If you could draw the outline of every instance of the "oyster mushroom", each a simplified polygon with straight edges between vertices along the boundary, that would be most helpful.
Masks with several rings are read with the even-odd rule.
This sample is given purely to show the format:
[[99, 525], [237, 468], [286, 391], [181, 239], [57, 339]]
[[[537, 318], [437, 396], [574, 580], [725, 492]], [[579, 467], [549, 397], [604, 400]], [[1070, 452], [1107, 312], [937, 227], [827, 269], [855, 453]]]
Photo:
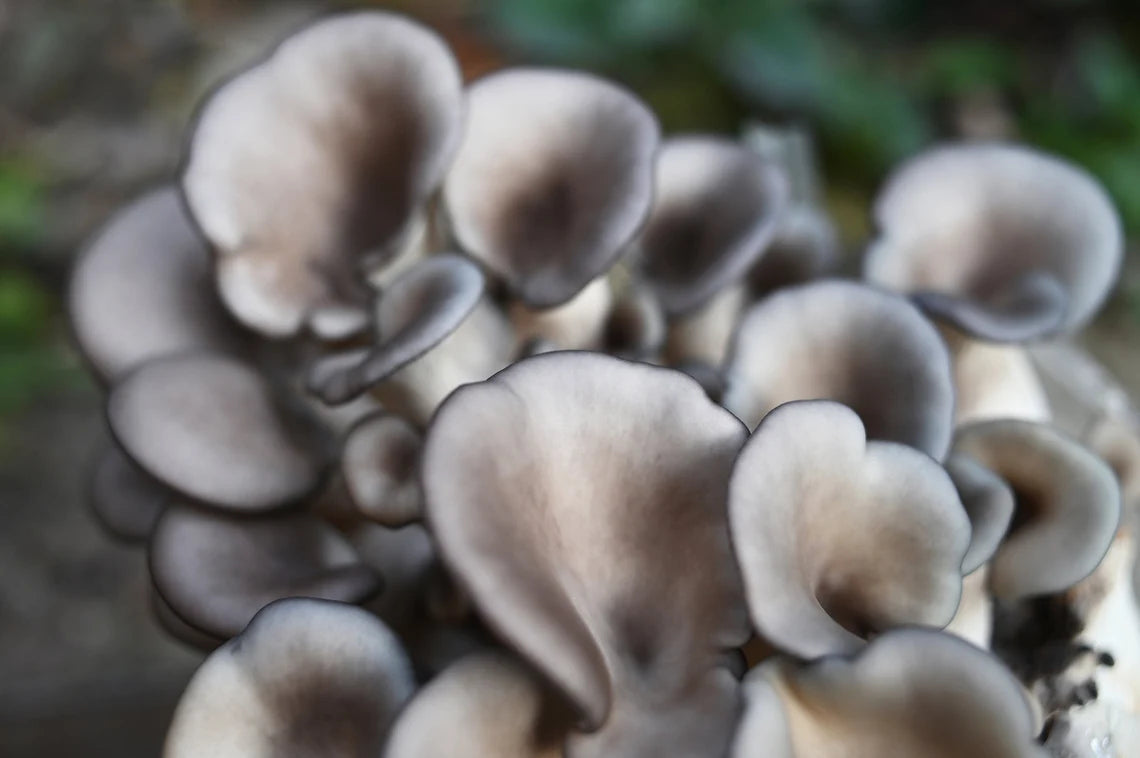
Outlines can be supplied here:
[[961, 592], [963, 558], [970, 542], [970, 525], [951, 479], [935, 460], [903, 444], [868, 440], [858, 414], [837, 402], [805, 401], [781, 405], [765, 417], [739, 455], [731, 478], [728, 505], [733, 541], [755, 629], [774, 646], [805, 658], [856, 651], [867, 638], [902, 625], [944, 626], [953, 618]]
[[558, 758], [562, 755], [560, 743], [566, 729], [543, 732], [547, 693], [540, 680], [524, 666], [501, 652], [487, 652], [466, 657], [449, 667], [417, 694], [395, 722], [385, 753], [386, 758], [488, 758]]
[[781, 290], [748, 310], [738, 328], [726, 369], [728, 384], [723, 403], [752, 428], [773, 408], [791, 400], [828, 399], [841, 402], [855, 410], [862, 419], [870, 439], [902, 442], [941, 460], [951, 444], [954, 399], [949, 355], [935, 328], [909, 303], [897, 296], [855, 283], [828, 280]]
[[779, 217], [774, 235], [766, 251], [750, 268], [744, 277], [750, 298], [759, 299], [779, 289], [804, 283], [832, 273], [838, 265], [839, 245], [834, 227], [822, 211], [806, 203], [788, 206]]
[[211, 255], [182, 208], [176, 189], [165, 187], [142, 196], [113, 217], [80, 255], [73, 270], [67, 299], [75, 341], [98, 377], [110, 383], [150, 359], [186, 351], [236, 352], [242, 346], [241, 331], [227, 313], [216, 293]]
[[889, 180], [876, 202], [875, 214], [881, 233], [865, 257], [864, 274], [869, 280], [912, 295], [926, 312], [977, 338], [1002, 342], [1023, 341], [1074, 331], [1088, 321], [1103, 302], [1115, 280], [1122, 259], [1123, 239], [1119, 218], [1106, 192], [1090, 174], [1057, 158], [1019, 146], [1000, 144], [959, 144], [932, 149], [905, 163]]
[[364, 418], [350, 431], [345, 441], [341, 461], [342, 474], [353, 503], [360, 512], [377, 523], [391, 527], [400, 527], [419, 519], [422, 512], [422, 492], [418, 478], [418, 469], [422, 441], [420, 433], [398, 416], [382, 413]]
[[954, 453], [971, 459], [1003, 479], [1014, 493], [1015, 509], [1010, 527], [990, 563], [990, 589], [996, 597], [1009, 599], [1058, 592], [1073, 585], [1094, 570], [1106, 553], [1120, 520], [1120, 492], [1111, 469], [1091, 451], [1048, 425], [1013, 419], [982, 422], [961, 428], [955, 438]]
[[380, 266], [400, 250], [399, 239], [417, 207], [438, 185], [460, 141], [463, 109], [462, 82], [457, 64], [438, 35], [403, 17], [375, 12], [359, 12], [325, 18], [285, 40], [267, 59], [224, 84], [204, 105], [193, 131], [181, 184], [193, 217], [218, 252], [217, 275], [221, 297], [240, 322], [269, 337], [288, 337], [308, 328], [323, 337], [340, 339], [366, 327], [369, 291], [364, 283], [364, 269]]
[[948, 634], [915, 629], [890, 631], [873, 641], [853, 659], [826, 658], [804, 667], [779, 658], [750, 671], [745, 680], [747, 707], [736, 736], [732, 758], [879, 758], [883, 756], [907, 756], [911, 758], [960, 758], [965, 755], [992, 758], [1047, 758], [1048, 754], [1035, 743], [1034, 716], [1018, 683], [994, 657]]
[[953, 365], [956, 400], [955, 424], [960, 425], [991, 419], [1016, 418], [1047, 423], [1052, 417], [1048, 397], [1026, 350], [1019, 345], [997, 344], [973, 339], [951, 328], [943, 328], [942, 333], [949, 346]]
[[284, 597], [305, 596], [356, 603], [365, 600], [380, 590], [381, 577], [361, 561], [349, 542], [332, 527], [313, 516], [301, 513], [257, 519], [214, 513], [175, 504], [163, 514], [152, 535], [148, 558], [155, 588], [172, 611], [191, 626], [210, 635], [227, 638], [239, 633], [262, 606]]
[[92, 510], [99, 522], [113, 535], [129, 542], [141, 542], [147, 539], [172, 496], [170, 491], [144, 472], [120, 449], [113, 444], [107, 444], [100, 452], [92, 470], [88, 492]]
[[426, 440], [422, 467], [427, 519], [445, 561], [491, 627], [514, 646], [576, 706], [587, 734], [573, 734], [566, 749], [569, 756], [626, 755], [713, 755], [728, 737], [737, 709], [736, 681], [724, 664], [726, 651], [742, 644], [749, 636], [724, 513], [728, 473], [747, 432], [737, 419], [709, 401], [696, 383], [678, 372], [592, 353], [560, 352], [525, 359], [485, 382], [460, 388], [438, 411]]
[[358, 608], [324, 600], [288, 599], [271, 604], [256, 615], [243, 632], [211, 655], [193, 676], [177, 707], [165, 742], [164, 758], [198, 758], [206, 755], [224, 758], [277, 755], [304, 756], [379, 756], [392, 718], [414, 692], [411, 667], [396, 637], [377, 618]]
[[788, 187], [780, 169], [738, 142], [707, 135], [688, 135], [665, 140], [657, 156], [653, 207], [637, 241], [635, 260], [642, 278], [661, 303], [667, 314], [674, 315], [690, 312], [708, 301], [713, 295], [741, 277], [765, 253], [787, 203]]
[[468, 91], [468, 120], [463, 143], [445, 182], [443, 196], [455, 236], [463, 248], [505, 281], [511, 293], [530, 308], [547, 308], [563, 304], [610, 267], [644, 221], [651, 203], [654, 159], [660, 132], [654, 115], [633, 95], [604, 79], [569, 71], [520, 68], [492, 74], [474, 83]]
[[424, 424], [441, 400], [462, 383], [482, 380], [506, 364], [515, 344], [505, 321], [483, 298], [484, 278], [477, 266], [458, 255], [438, 255], [426, 259], [395, 280], [376, 302], [373, 346], [330, 355], [315, 362], [308, 373], [308, 387], [327, 403], [345, 403], [374, 387], [384, 405], [409, 417], [415, 423]]
[[214, 354], [183, 354], [150, 361], [115, 385], [107, 401], [107, 417], [116, 440], [142, 469], [165, 485], [192, 498], [232, 511], [261, 512], [299, 501], [321, 483], [331, 455], [331, 443], [323, 429], [287, 405], [270, 384], [256, 371], [237, 360]]
[[533, 309], [517, 301], [511, 303], [509, 309], [510, 317], [520, 342], [525, 343], [541, 340], [561, 349], [595, 349], [601, 346], [609, 316], [614, 306], [614, 298], [611, 286], [606, 277], [602, 276], [589, 283], [571, 299], [562, 305], [551, 308]]
[[671, 365], [701, 364], [715, 370], [723, 367], [729, 354], [736, 333], [740, 325], [741, 315], [748, 303], [747, 292], [743, 285], [735, 285], [725, 289], [691, 313], [669, 320], [665, 347], [665, 359]]

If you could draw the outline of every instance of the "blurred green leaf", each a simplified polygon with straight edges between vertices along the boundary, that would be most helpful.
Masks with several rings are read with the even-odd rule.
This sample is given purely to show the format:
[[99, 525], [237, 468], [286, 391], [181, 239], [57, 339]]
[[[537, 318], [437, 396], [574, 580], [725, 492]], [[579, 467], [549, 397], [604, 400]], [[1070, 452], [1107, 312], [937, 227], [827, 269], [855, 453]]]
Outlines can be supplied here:
[[42, 237], [46, 216], [46, 205], [45, 190], [40, 173], [25, 161], [0, 157], [0, 248], [11, 246], [32, 246]]

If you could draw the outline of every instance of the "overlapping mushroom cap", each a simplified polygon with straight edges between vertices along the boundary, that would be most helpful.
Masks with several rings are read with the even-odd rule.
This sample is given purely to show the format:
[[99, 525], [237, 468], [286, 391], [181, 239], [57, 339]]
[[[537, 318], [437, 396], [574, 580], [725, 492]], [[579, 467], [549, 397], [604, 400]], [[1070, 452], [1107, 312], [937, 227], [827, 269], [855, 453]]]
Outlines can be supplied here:
[[462, 127], [462, 84], [459, 70], [446, 45], [432, 32], [402, 17], [370, 11], [327, 18], [289, 38], [266, 60], [223, 85], [206, 104], [194, 130], [182, 184], [193, 216], [219, 253], [217, 276], [222, 298], [241, 322], [269, 336], [289, 336], [307, 327], [322, 335], [339, 338], [366, 326], [368, 291], [361, 276], [365, 255], [380, 263], [396, 252], [395, 242], [414, 210], [441, 179], [458, 144]]
[[950, 478], [933, 459], [901, 443], [868, 442], [862, 422], [850, 408], [830, 401], [807, 401], [784, 404], [771, 412], [757, 428], [736, 461], [729, 492], [729, 509], [734, 547], [742, 571], [753, 622], [763, 637], [780, 648], [806, 658], [857, 650], [866, 639], [894, 627], [915, 624], [942, 627], [953, 618], [961, 592], [963, 558], [970, 540], [970, 524]]
[[854, 283], [833, 280], [804, 285], [777, 292], [748, 311], [739, 325], [727, 367], [728, 385], [723, 404], [753, 428], [773, 407], [792, 400], [827, 399], [843, 402], [859, 414], [871, 439], [902, 442], [940, 459], [947, 452], [952, 432], [954, 399], [950, 363], [946, 348], [934, 327], [915, 308], [900, 297]]
[[513, 294], [531, 307], [551, 307], [565, 302], [611, 265], [642, 224], [651, 204], [654, 159], [660, 132], [653, 114], [635, 96], [602, 79], [571, 71], [517, 68], [485, 77], [468, 90], [468, 118], [463, 143], [445, 182], [443, 197], [460, 246], [504, 279]]
[[173, 188], [161, 188], [139, 198], [109, 221], [78, 259], [72, 274], [69, 295], [70, 317], [76, 341], [88, 361], [101, 378], [111, 382], [150, 359], [191, 350], [235, 351], [241, 344], [240, 330], [229, 316], [216, 293], [210, 252], [189, 221]]
[[909, 161], [891, 178], [878, 199], [875, 214], [882, 234], [866, 255], [864, 273], [869, 280], [910, 294], [928, 312], [979, 338], [1000, 341], [1023, 341], [1072, 330], [1084, 324], [1102, 303], [1116, 278], [1123, 251], [1121, 223], [1106, 192], [1091, 176], [1071, 164], [1027, 148], [1000, 144], [966, 144], [935, 148]]
[[898, 630], [882, 635], [853, 659], [827, 658], [802, 668], [778, 659], [751, 671], [744, 684], [748, 704], [734, 743], [732, 758], [882, 758], [887, 755], [914, 758], [962, 758], [969, 755], [990, 758], [1046, 758], [1047, 753], [1034, 742], [1034, 720], [1018, 682], [992, 656], [948, 635], [922, 630]]
[[275, 602], [259, 612], [242, 633], [211, 655], [191, 680], [176, 710], [164, 749], [165, 758], [256, 758], [262, 756], [341, 756], [359, 758], [380, 756], [390, 722], [414, 689], [411, 667], [396, 637], [377, 618], [360, 609], [334, 602], [306, 599], [292, 599]]
[[730, 140], [708, 136], [692, 135], [665, 140], [657, 158], [653, 207], [639, 238], [639, 260], [642, 276], [670, 314], [687, 312], [707, 301], [717, 291], [743, 275], [756, 260], [764, 254], [784, 210], [788, 192], [784, 177], [778, 168], [748, 148]]
[[726, 478], [747, 431], [728, 413], [710, 402], [697, 384], [680, 373], [591, 353], [563, 352], [525, 359], [486, 382], [461, 388], [440, 409], [425, 442], [423, 473], [428, 520], [442, 553], [489, 623], [569, 696], [584, 718], [584, 727], [601, 733], [576, 737], [569, 747], [572, 755], [705, 755], [726, 738], [736, 710], [735, 682], [719, 664], [724, 650], [743, 643], [748, 633], [725, 520]]
[[990, 588], [996, 597], [1013, 598], [1058, 592], [1069, 587], [1093, 571], [1107, 551], [1120, 521], [1120, 492], [1111, 468], [1093, 453], [1047, 424], [1012, 419], [983, 422], [963, 427], [956, 436], [953, 453], [986, 468], [1006, 482], [1014, 494], [1015, 508], [1010, 527], [990, 564]]

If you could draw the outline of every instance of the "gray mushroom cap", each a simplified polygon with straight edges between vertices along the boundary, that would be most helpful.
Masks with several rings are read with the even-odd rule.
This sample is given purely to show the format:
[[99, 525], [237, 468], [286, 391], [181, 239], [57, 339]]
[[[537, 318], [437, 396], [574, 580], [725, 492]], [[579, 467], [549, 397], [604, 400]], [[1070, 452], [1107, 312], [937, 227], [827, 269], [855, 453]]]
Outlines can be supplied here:
[[457, 255], [446, 254], [431, 257], [417, 264], [395, 280], [376, 302], [374, 346], [332, 355], [315, 363], [309, 372], [308, 383], [311, 390], [327, 403], [338, 404], [353, 399], [429, 351], [455, 332], [479, 303], [484, 291], [484, 277], [476, 265]]
[[962, 574], [970, 574], [987, 562], [997, 550], [1010, 525], [1015, 510], [1015, 501], [1013, 492], [1005, 481], [967, 455], [950, 453], [944, 465], [958, 492], [971, 524], [971, 535], [970, 546], [962, 565]]
[[788, 200], [788, 184], [779, 168], [743, 145], [727, 139], [704, 135], [688, 135], [665, 140], [657, 157], [653, 207], [638, 240], [638, 262], [643, 278], [670, 315], [688, 312], [708, 301], [715, 293], [741, 277], [766, 252]]
[[149, 537], [158, 519], [173, 495], [170, 491], [144, 472], [115, 444], [107, 444], [100, 452], [93, 467], [88, 490], [91, 508], [99, 522], [114, 536], [131, 542], [144, 541]]
[[746, 276], [749, 294], [754, 298], [765, 296], [781, 288], [803, 283], [829, 274], [837, 267], [840, 249], [835, 229], [830, 221], [822, 211], [807, 203], [798, 203], [786, 208], [779, 218], [774, 236], [763, 255], [751, 266]]
[[351, 429], [345, 441], [341, 461], [341, 471], [350, 496], [357, 509], [368, 518], [385, 526], [399, 527], [420, 519], [422, 511], [422, 494], [418, 474], [422, 439], [420, 433], [398, 416], [380, 413], [365, 418]]
[[445, 43], [433, 32], [402, 17], [376, 12], [361, 12], [325, 18], [287, 39], [263, 62], [225, 83], [207, 102], [194, 127], [182, 184], [193, 217], [218, 251], [218, 284], [223, 300], [239, 320], [267, 336], [286, 337], [307, 327], [324, 337], [337, 338], [359, 331], [367, 324], [368, 289], [363, 285], [362, 266], [382, 264], [398, 250], [397, 240], [416, 207], [439, 183], [460, 140], [463, 107], [461, 75]]
[[733, 470], [728, 501], [732, 537], [754, 626], [768, 642], [804, 658], [856, 651], [869, 637], [903, 625], [945, 626], [953, 617], [961, 594], [963, 559], [970, 541], [970, 525], [949, 475], [930, 457], [903, 444], [867, 440], [862, 422], [852, 409], [831, 401], [807, 401], [784, 404], [769, 413], [743, 448]]
[[1005, 481], [1012, 491], [1016, 503], [1011, 525], [991, 562], [990, 589], [996, 597], [1009, 599], [1058, 592], [1074, 584], [1094, 570], [1110, 546], [1121, 516], [1120, 491], [1111, 467], [1079, 443], [1046, 424], [1011, 419], [981, 422], [961, 428], [955, 439], [954, 454], [967, 456]]
[[214, 513], [174, 504], [160, 518], [150, 542], [149, 561], [153, 584], [171, 610], [189, 625], [208, 634], [226, 639], [238, 633], [262, 607], [279, 598], [302, 596], [358, 603], [380, 590], [381, 577], [360, 560], [348, 541], [329, 525], [308, 514], [276, 515], [270, 518], [252, 519]]
[[411, 667], [395, 635], [367, 611], [339, 603], [309, 599], [290, 599], [276, 602], [259, 612], [242, 634], [213, 653], [197, 671], [178, 704], [165, 742], [164, 758], [250, 758], [262, 756], [380, 756], [390, 722], [414, 690]]
[[863, 270], [868, 279], [909, 294], [929, 313], [977, 337], [997, 341], [1022, 341], [1073, 331], [1089, 320], [1105, 299], [1116, 278], [1124, 250], [1120, 220], [1106, 192], [1088, 173], [1062, 160], [1023, 147], [1001, 144], [960, 144], [931, 149], [903, 165], [890, 179], [876, 202], [875, 214], [882, 234], [868, 252]]
[[150, 361], [117, 384], [108, 398], [107, 413], [111, 428], [120, 445], [142, 469], [162, 483], [190, 497], [226, 509], [246, 512], [267, 511], [295, 501], [317, 488], [326, 470], [332, 443], [322, 429], [293, 409], [287, 409], [275, 391], [257, 371], [233, 359], [211, 354], [184, 354]]
[[890, 631], [875, 640], [853, 659], [827, 658], [802, 668], [778, 659], [752, 670], [745, 680], [747, 706], [737, 734], [731, 758], [880, 758], [891, 755], [912, 758], [961, 758], [969, 755], [990, 758], [1047, 758], [1047, 753], [1034, 742], [1034, 718], [1018, 682], [997, 659], [950, 634], [910, 629]]
[[427, 436], [422, 467], [428, 521], [444, 558], [487, 622], [571, 699], [594, 734], [584, 735], [569, 749], [573, 756], [653, 753], [654, 748], [682, 755], [711, 750], [728, 735], [736, 708], [735, 679], [721, 665], [723, 650], [743, 644], [748, 632], [725, 521], [724, 502], [728, 473], [746, 434], [742, 424], [708, 400], [697, 384], [678, 372], [592, 353], [558, 352], [525, 359], [485, 382], [459, 388], [439, 410]]
[[543, 734], [545, 688], [539, 679], [523, 665], [502, 652], [488, 652], [469, 656], [452, 665], [417, 694], [395, 723], [385, 754], [386, 758], [490, 758], [557, 758], [562, 755], [559, 734]]
[[948, 350], [936, 330], [912, 304], [897, 296], [852, 282], [826, 280], [781, 290], [749, 309], [738, 327], [726, 369], [728, 384], [723, 404], [752, 428], [774, 407], [792, 400], [827, 399], [841, 402], [855, 410], [862, 419], [870, 439], [902, 442], [941, 460], [948, 449], [953, 429], [954, 392]]
[[570, 71], [518, 68], [486, 76], [468, 90], [468, 119], [463, 143], [444, 184], [444, 201], [460, 246], [505, 280], [512, 293], [530, 307], [544, 308], [563, 304], [611, 265], [645, 220], [652, 197], [653, 161], [659, 138], [659, 127], [651, 111], [629, 92], [600, 78]]
[[77, 344], [96, 373], [104, 380], [113, 381], [146, 361], [164, 355], [193, 350], [234, 351], [241, 343], [240, 332], [217, 296], [210, 253], [183, 210], [176, 189], [166, 187], [144, 195], [113, 216], [81, 254], [73, 270], [68, 297], [71, 323]]

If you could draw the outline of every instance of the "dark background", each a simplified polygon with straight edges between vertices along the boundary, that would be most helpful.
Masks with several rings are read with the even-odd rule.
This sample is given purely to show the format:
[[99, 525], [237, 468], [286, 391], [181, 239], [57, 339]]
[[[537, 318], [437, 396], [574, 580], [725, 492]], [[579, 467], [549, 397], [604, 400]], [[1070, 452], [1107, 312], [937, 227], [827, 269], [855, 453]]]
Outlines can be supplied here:
[[[1133, 241], [1140, 230], [1140, 21], [1134, 1], [1046, 0], [1031, 2], [884, 0], [441, 0], [394, 3], [306, 3], [217, 0], [0, 0], [0, 756], [156, 755], [173, 705], [200, 656], [164, 638], [150, 619], [142, 552], [113, 543], [87, 514], [83, 496], [85, 471], [101, 430], [99, 395], [69, 347], [61, 302], [70, 263], [83, 241], [117, 206], [147, 187], [172, 177], [193, 103], [222, 77], [248, 63], [284, 34], [329, 8], [367, 5], [400, 9], [424, 19], [449, 38], [470, 78], [514, 61], [571, 65], [604, 73], [630, 85], [651, 103], [669, 131], [700, 129], [736, 134], [748, 122], [797, 127], [813, 136], [828, 204], [850, 255], [856, 256], [870, 233], [867, 207], [891, 165], [936, 139], [959, 136], [1019, 139], [1066, 156], [1095, 172], [1112, 192]], [[1120, 287], [1085, 341], [1131, 387], [1140, 389], [1140, 277], [1133, 248]]]

